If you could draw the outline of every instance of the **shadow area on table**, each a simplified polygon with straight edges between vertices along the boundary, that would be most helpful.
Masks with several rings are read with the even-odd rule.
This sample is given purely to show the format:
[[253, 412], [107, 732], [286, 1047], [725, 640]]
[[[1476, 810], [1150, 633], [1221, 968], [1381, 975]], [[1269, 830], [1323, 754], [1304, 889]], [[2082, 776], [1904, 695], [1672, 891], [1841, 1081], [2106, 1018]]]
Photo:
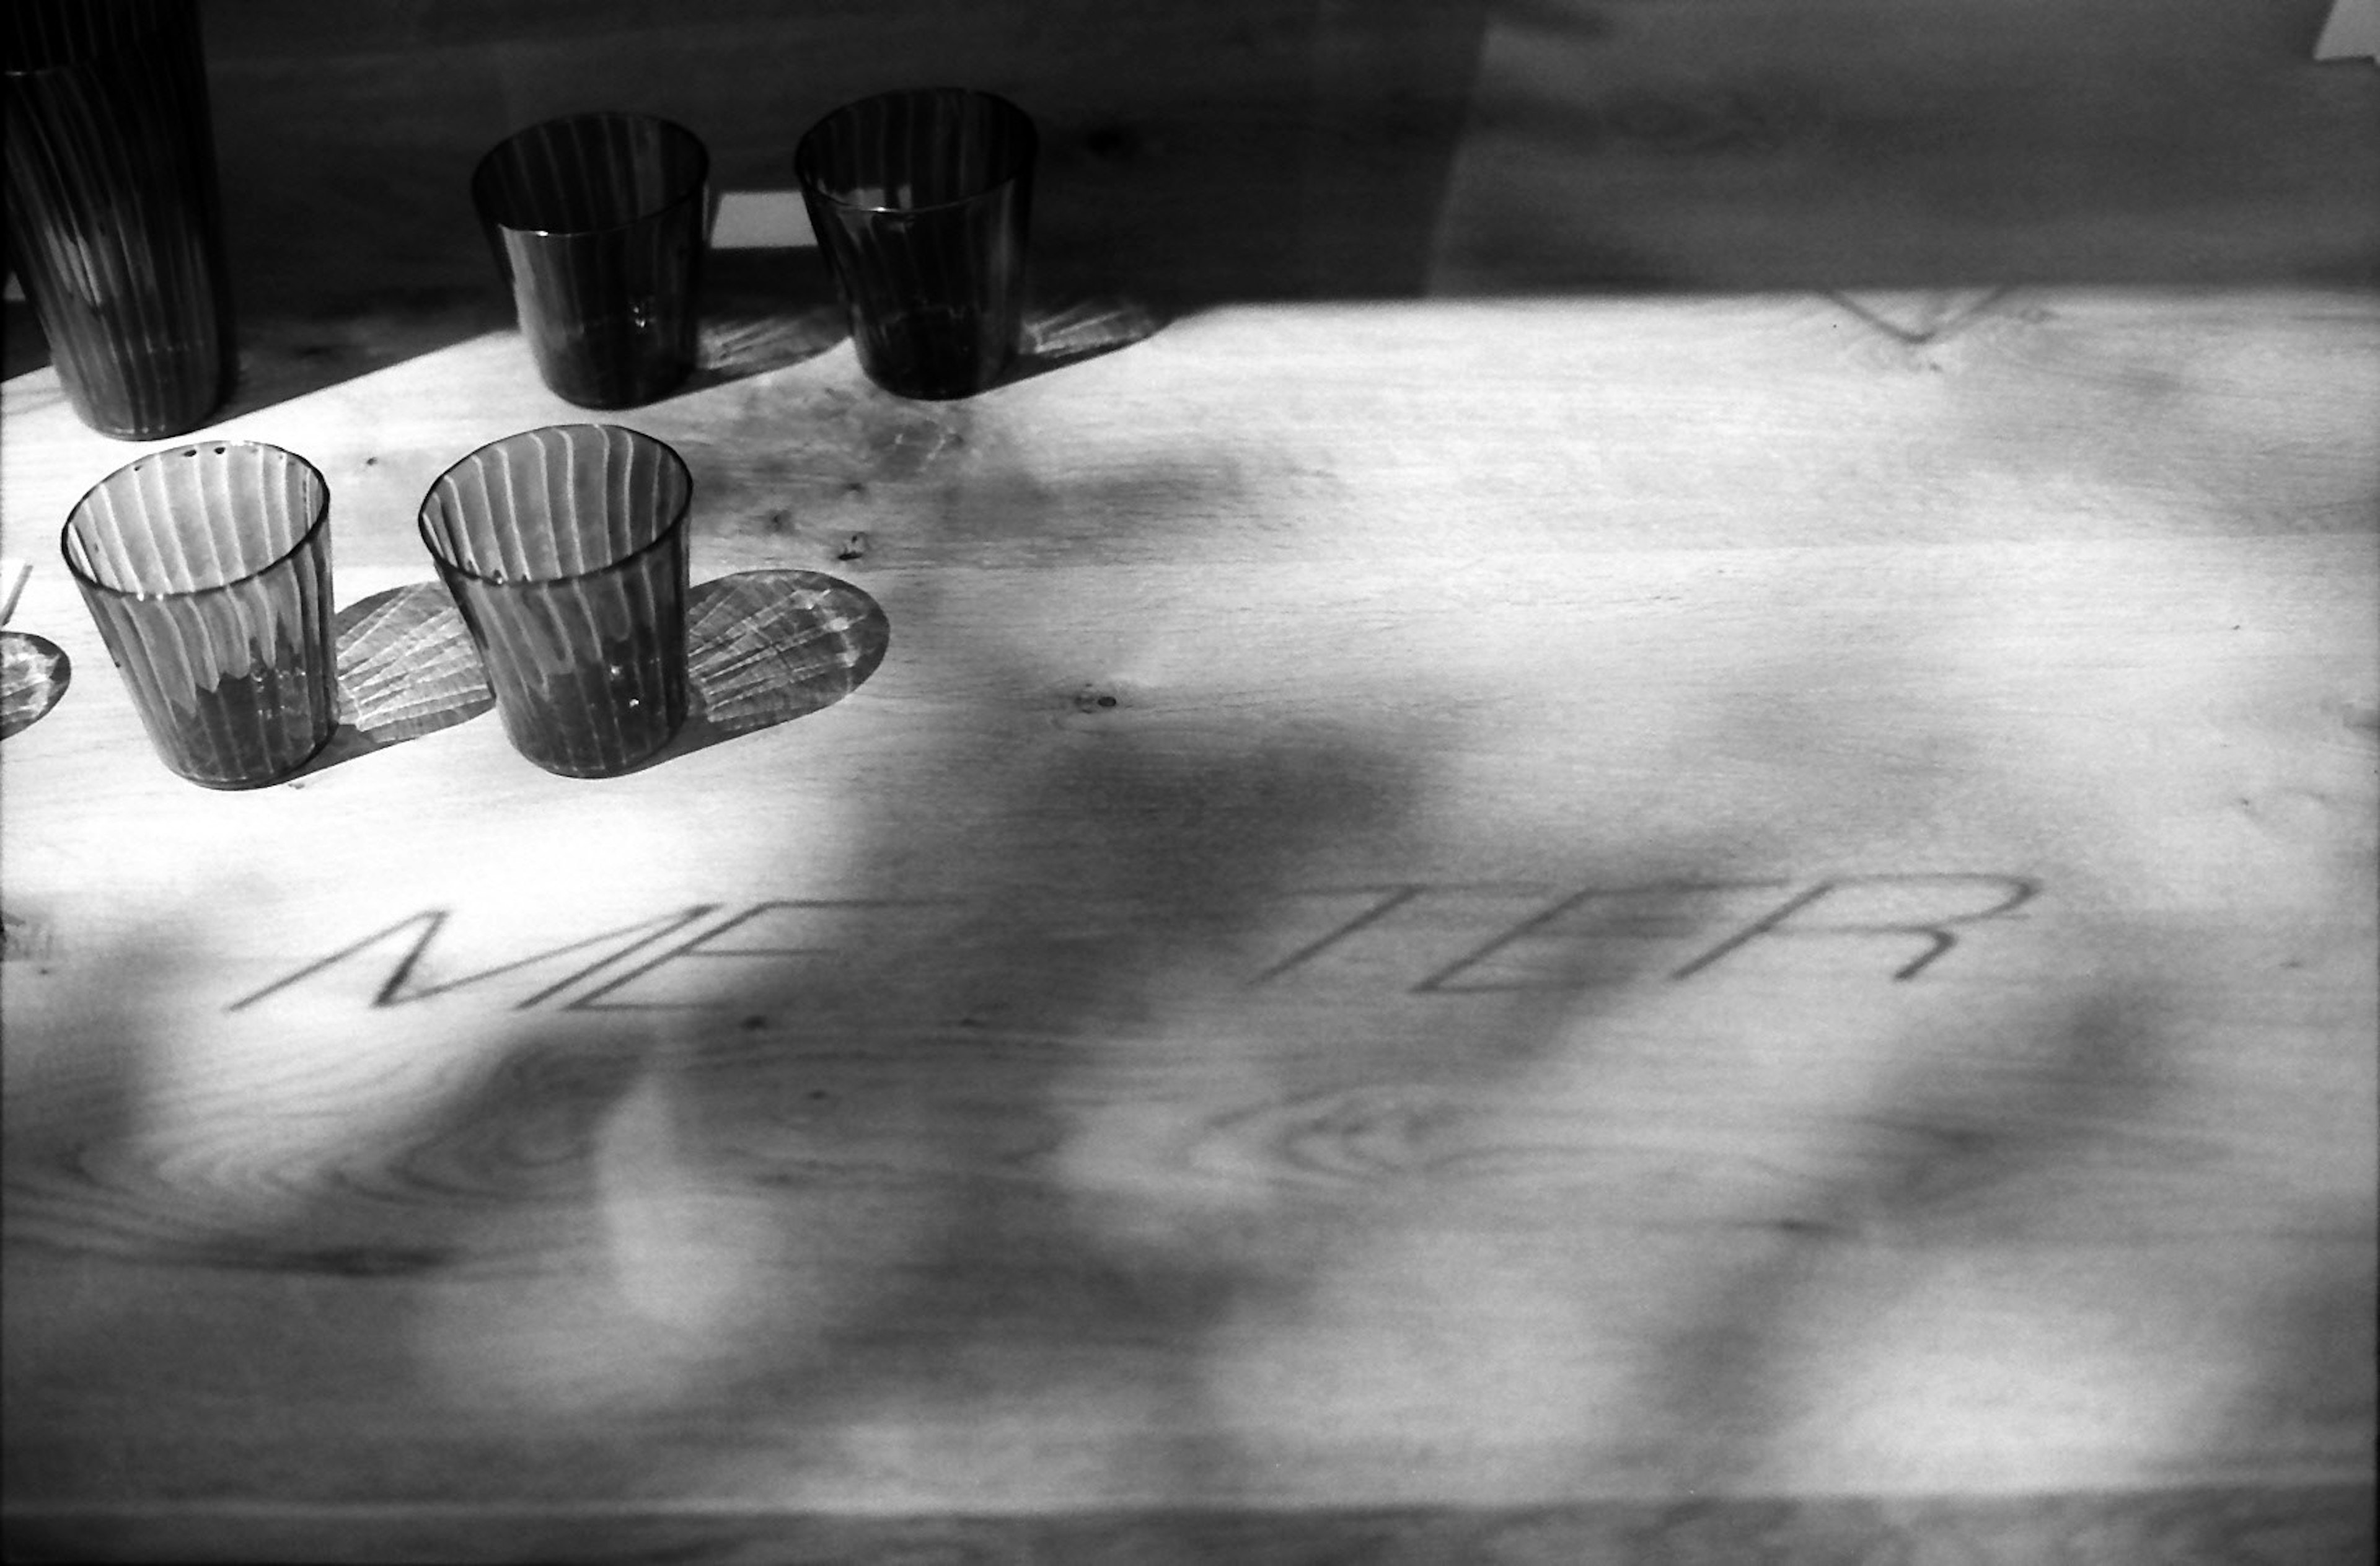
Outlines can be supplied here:
[[[1132, 675], [1134, 642], [1087, 663], [1008, 617], [927, 602], [904, 644], [1040, 705], [950, 727], [905, 763], [941, 787], [813, 793], [778, 842], [782, 886], [620, 929], [556, 904], [540, 929], [490, 930], [465, 901], [341, 949], [396, 909], [320, 936], [329, 965], [249, 996], [203, 1094], [161, 1086], [197, 1040], [157, 1037], [128, 985], [10, 1085], [9, 1119], [11, 1537], [86, 1559], [152, 1559], [163, 1537], [247, 1559], [322, 1559], [362, 1536], [332, 1505], [301, 1517], [157, 1505], [104, 1515], [124, 1474], [202, 1495], [273, 1479], [366, 1502], [373, 1549], [489, 1560], [869, 1550], [1031, 1550], [1083, 1560], [1737, 1560], [1791, 1546], [1816, 1560], [1972, 1548], [1996, 1558], [2347, 1562], [2370, 1540], [2367, 1487], [2290, 1483], [2003, 1497], [1742, 1498], [1733, 1487], [1806, 1451], [1812, 1403], [1852, 1385], [1887, 1404], [1888, 1451], [1974, 1436], [1905, 1426], [1934, 1376], [1989, 1375], [2012, 1402], [2087, 1383], [2095, 1418], [2128, 1420], [2172, 1468], [2327, 1406], [2350, 1420], [2371, 1336], [2351, 1212], [2321, 1212], [2192, 1366], [2232, 1360], [2240, 1394], [2226, 1412], [2159, 1401], [2167, 1362], [2060, 1305], [2057, 1275], [2020, 1297], [1987, 1293], [2010, 1259], [2093, 1242], [2070, 1195], [2113, 1160], [2155, 1181], [2219, 1156], [2175, 1051], [2188, 987], [2119, 919], [2058, 928], [2093, 979], [1976, 991], [1990, 927], [1954, 925], [1945, 988], [1893, 977], [1927, 951], [1926, 919], [2008, 900], [1861, 905], [1724, 960], [1786, 965], [1851, 953], [1813, 1050], [1763, 1062], [1760, 1004], [1677, 978], [1691, 956], [1780, 898], [1735, 830], [1647, 832], [1624, 780], [1760, 757], [1775, 817], [1821, 837], [1868, 812], [1930, 809], [1975, 758], [1879, 771], [1796, 698], [1823, 679], [1890, 691], [1893, 657], [1812, 647], [1729, 690], [1722, 711], [1631, 752], [1512, 841], [1474, 840], [1485, 862], [1427, 867], [1434, 782], [1467, 735], [1436, 701], [1356, 725], [1247, 710], [1223, 722], [1195, 676]], [[464, 1027], [483, 1046], [369, 1086], [370, 1133], [318, 1136], [311, 1048], [416, 1052]], [[1309, 1462], [1430, 1485], [1451, 1465], [1524, 1499], [1499, 1504], [1268, 1508]], [[953, 1486], [1000, 1491], [1006, 1516], [838, 1517], [814, 1499], [915, 1484], [920, 1461]], [[77, 954], [166, 987], [206, 983], [155, 930]], [[1144, 1498], [1106, 1510], [1015, 1508], [1043, 1482]], [[175, 1417], [196, 1323], [208, 1344], [203, 1432]], [[801, 875], [822, 840], [856, 856], [843, 892], [820, 899]], [[1699, 1499], [1627, 1503], [1547, 1499], [1619, 1482]], [[442, 1511], [409, 1517], [371, 1487], [392, 1472]], [[2146, 1269], [2098, 1304], [2134, 1311], [2166, 1279]], [[1712, 926], [1710, 897], [1730, 885], [1764, 899]], [[302, 1017], [286, 1050], [252, 1048], [278, 1016]], [[267, 1302], [269, 1332], [215, 1315]]]
[[731, 739], [807, 716], [848, 697], [878, 669], [889, 646], [891, 626], [881, 608], [869, 594], [850, 583], [816, 572], [773, 568], [739, 573], [695, 585], [688, 596], [688, 718], [679, 733], [655, 758], [629, 771], [645, 771]]
[[338, 670], [338, 726], [322, 754], [299, 776], [306, 777], [362, 756], [470, 721], [494, 706], [479, 657], [450, 596], [442, 585], [431, 581], [387, 589], [340, 608], [334, 622]]
[[[261, 311], [240, 330], [240, 374], [229, 402], [209, 420], [216, 422], [303, 395], [491, 333], [520, 337], [512, 300], [491, 280], [334, 303], [300, 317]], [[844, 340], [843, 322], [831, 285], [812, 250], [716, 250], [706, 257], [699, 297], [697, 361], [685, 382], [639, 408], [666, 407], [672, 400], [806, 362]], [[515, 342], [515, 372], [528, 385], [539, 376], [525, 340]]]
[[[685, 755], [812, 713], [848, 696], [876, 670], [889, 643], [889, 625], [880, 605], [855, 586], [820, 573], [759, 569], [692, 585], [687, 595], [688, 719], [668, 747], [627, 771], [642, 771]], [[340, 610], [336, 625], [340, 681], [339, 728], [300, 779], [370, 753], [468, 722], [495, 705], [480, 658], [451, 597], [440, 583], [425, 582], [385, 590]]]
[[[910, 584], [904, 655], [955, 682], [892, 787], [868, 754], [823, 772], [715, 898], [624, 925], [553, 899], [532, 929], [475, 921], [468, 874], [439, 908], [366, 908], [235, 1004], [240, 1030], [291, 1017], [287, 1050], [235, 1051], [203, 1093], [164, 1093], [192, 1041], [162, 1034], [128, 995], [79, 1026], [98, 1048], [11, 1082], [11, 1241], [114, 1271], [19, 1269], [8, 1339], [11, 1476], [21, 1510], [150, 1476], [180, 1494], [370, 1488], [486, 1507], [462, 1554], [571, 1560], [624, 1541], [783, 1550], [776, 1498], [953, 1487], [1014, 1502], [1038, 1483], [1140, 1498], [1099, 1515], [799, 1520], [826, 1548], [1138, 1550], [1150, 1561], [1497, 1559], [1730, 1559], [1804, 1542], [1814, 1559], [2010, 1537], [2010, 1560], [2101, 1552], [2298, 1563], [2369, 1543], [2354, 1487], [1951, 1500], [1691, 1499], [1616, 1510], [1525, 1499], [1633, 1486], [1715, 1499], [1841, 1433], [1808, 1414], [1849, 1387], [1883, 1415], [1848, 1444], [1922, 1459], [1982, 1439], [1959, 1419], [1926, 1423], [1927, 1394], [1985, 1384], [2059, 1424], [2078, 1394], [2172, 1472], [2303, 1426], [2352, 1424], [2371, 1357], [2366, 1214], [2301, 1204], [2217, 1331], [2134, 1342], [2114, 1319], [2206, 1281], [2132, 1261], [2195, 1216], [2151, 1202], [2124, 1233], [2105, 1294], [2026, 1259], [2107, 1244], [2071, 1199], [2113, 1167], [2150, 1193], [2226, 1156], [2192, 1089], [2190, 950], [2051, 884], [2011, 904], [2032, 865], [1864, 864], [1864, 845], [1977, 808], [2081, 832], [1986, 735], [1909, 732], [1895, 704], [1955, 650], [1896, 611], [1706, 672], [1642, 724], [1543, 698], [1610, 683], [1594, 662], [1482, 682], [1455, 616], [1387, 615], [1396, 699], [1337, 701], [1288, 619], [1173, 620], [1158, 594], [1099, 641], [992, 569]], [[1094, 481], [1045, 469], [978, 474], [971, 504], [914, 518], [970, 563], [1075, 547], [1111, 527], [1166, 528], [1170, 555], [1196, 559], [1199, 530], [1260, 513], [1272, 480], [1190, 453]], [[289, 1091], [301, 1051], [378, 1038], [410, 1074], [370, 1083], [370, 1134], [308, 1148]], [[1265, 1511], [1311, 1469], [1411, 1489], [1462, 1465], [1509, 1506]], [[210, 1321], [204, 1385], [165, 1347], [193, 1341], [185, 1268], [232, 1305], [270, 1302], [270, 1333]], [[1578, 765], [1505, 783], [1495, 747], [1559, 721], [1578, 725]], [[209, 1520], [234, 1556], [274, 1527], [298, 1559], [354, 1533], [331, 1512], [312, 1522]], [[199, 984], [159, 929], [91, 955], [164, 985]], [[2070, 949], [2053, 980], [1989, 965], [1993, 940], [2045, 928]], [[1824, 1004], [1784, 1049], [1764, 989], [1724, 988], [1742, 963]], [[1734, 778], [1738, 819], [1680, 816], [1669, 799], [1692, 777]], [[83, 1520], [50, 1534], [136, 1558], [152, 1523]], [[2212, 1408], [2162, 1395], [2180, 1365], [2236, 1390]], [[1953, 921], [1937, 969], [1903, 977], [1933, 920]], [[505, 1501], [601, 1497], [599, 1524]], [[205, 1410], [202, 1436], [148, 1414], [181, 1393]], [[1813, 699], [1831, 689], [1877, 692], [1870, 722]], [[419, 1538], [443, 1525], [373, 1512], [374, 1539]], [[1283, 637], [1272, 664], [1242, 658], [1236, 635]], [[625, 1518], [694, 1496], [718, 1511]], [[1796, 625], [1784, 594], [1744, 623]], [[145, 1417], [100, 1434], [110, 1402]]]

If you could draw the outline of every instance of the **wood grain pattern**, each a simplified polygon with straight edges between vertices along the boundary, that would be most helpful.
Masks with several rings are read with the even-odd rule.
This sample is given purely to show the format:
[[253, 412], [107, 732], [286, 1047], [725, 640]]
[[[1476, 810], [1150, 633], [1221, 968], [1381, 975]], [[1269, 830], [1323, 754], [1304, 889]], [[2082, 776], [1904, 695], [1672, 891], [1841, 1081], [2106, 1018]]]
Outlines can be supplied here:
[[[2296, 168], [2269, 209], [2251, 152], [2160, 138], [2184, 81], [2336, 154], [2374, 88], [2284, 66], [2295, 6], [2187, 17], [2122, 74], [2128, 6], [2023, 7], [2031, 45], [1970, 17], [1896, 76], [1851, 0], [1817, 6], [1806, 39], [1739, 6], [1198, 8], [1140, 30], [706, 0], [688, 8], [355, 6], [211, 6], [220, 79], [240, 85], [225, 164], [286, 149], [289, 184], [243, 181], [236, 210], [289, 248], [250, 273], [255, 375], [219, 429], [303, 454], [330, 481], [356, 742], [258, 795], [204, 795], [155, 765], [55, 553], [58, 519], [126, 451], [74, 424], [46, 370], [10, 378], [0, 414], [0, 547], [36, 567], [9, 622], [72, 660], [65, 699], [0, 743], [2, 1524], [22, 1560], [2364, 1560], [2370, 1553], [2380, 805], [2380, 303], [2345, 286], [2372, 236], [2333, 200], [2374, 154]], [[694, 381], [623, 419], [685, 455], [722, 721], [630, 777], [572, 783], [523, 762], [443, 651], [413, 514], [435, 476], [485, 441], [569, 417], [479, 293], [477, 237], [435, 217], [440, 168], [633, 53], [652, 109], [722, 52], [770, 65], [713, 91], [722, 163], [760, 176], [794, 99], [876, 85], [888, 38], [1050, 99], [1053, 279], [1026, 374], [962, 404], [900, 403], [861, 378], [814, 268], [775, 253], [734, 274]], [[2028, 62], [2107, 95], [2026, 131]], [[2209, 154], [2100, 222], [2079, 216], [2178, 144]], [[1592, 55], [1551, 127], [1520, 115], [1560, 50]], [[1990, 212], [1936, 203], [1925, 177], [2008, 176]], [[1994, 65], [1922, 115], [1963, 50]], [[1612, 281], [1751, 289], [1644, 297]], [[2019, 180], [2010, 147], [2071, 154]]]
[[[880, 605], [890, 649], [844, 700], [598, 785], [538, 773], [483, 717], [352, 756], [260, 796], [202, 797], [149, 764], [110, 682], [94, 677], [0, 753], [12, 953], [6, 971], [8, 1506], [28, 1537], [208, 1550], [439, 1552], [455, 1516], [502, 1516], [473, 1554], [532, 1557], [614, 1511], [638, 1551], [767, 1554], [770, 1527], [826, 1528], [816, 1551], [1096, 1549], [1099, 1513], [1163, 1560], [1163, 1515], [1325, 1509], [1348, 1550], [1422, 1551], [1447, 1528], [1697, 1530], [1661, 1509], [1697, 1496], [1808, 1552], [1841, 1515], [1755, 1498], [1966, 1498], [1988, 1540], [2132, 1538], [2135, 1502], [2015, 1499], [2236, 1490], [2335, 1540], [2334, 1486], [2361, 1484], [2371, 1448], [2375, 589], [2380, 312], [2360, 295], [2013, 293], [1984, 301], [1899, 297], [1220, 310], [962, 405], [900, 405], [866, 386], [847, 346], [637, 411], [694, 469], [697, 582], [762, 569], [836, 576]], [[309, 454], [334, 486], [342, 602], [424, 581], [411, 504], [455, 454], [551, 412], [512, 337], [492, 336], [235, 420]], [[8, 385], [8, 549], [120, 450], [74, 428], [34, 375]], [[13, 622], [103, 664], [55, 569], [38, 569]], [[946, 1516], [953, 1533], [837, 1534], [849, 1512]], [[1377, 1536], [1353, 1508], [1422, 1508]]]

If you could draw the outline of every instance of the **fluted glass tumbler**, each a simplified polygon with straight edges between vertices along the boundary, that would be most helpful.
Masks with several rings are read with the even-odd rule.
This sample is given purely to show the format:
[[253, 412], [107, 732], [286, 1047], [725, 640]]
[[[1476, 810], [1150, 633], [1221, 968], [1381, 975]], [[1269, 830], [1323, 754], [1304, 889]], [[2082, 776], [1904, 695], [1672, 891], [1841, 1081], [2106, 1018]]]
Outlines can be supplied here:
[[235, 789], [268, 784], [298, 771], [329, 741], [335, 725], [336, 671], [327, 484], [312, 464], [275, 446], [242, 442], [201, 444], [153, 453], [115, 472], [86, 494], [70, 512], [60, 540], [65, 558], [160, 758], [174, 772], [207, 787]]
[[655, 400], [683, 382], [698, 361], [698, 291], [708, 212], [708, 152], [698, 138], [679, 125], [646, 115], [600, 112], [550, 121], [519, 132], [488, 152], [473, 174], [472, 196], [502, 277], [514, 295], [520, 326], [544, 384], [565, 400], [590, 408], [624, 408]]
[[659, 440], [614, 425], [542, 427], [495, 442], [465, 457], [435, 480], [419, 507], [419, 531], [477, 645], [508, 735], [522, 756], [552, 772], [598, 778], [624, 771], [666, 745], [686, 719], [687, 544], [685, 528], [692, 480], [677, 453]]
[[844, 299], [860, 365], [873, 382], [894, 394], [925, 400], [969, 396], [996, 383], [1015, 352], [1024, 309], [1032, 176], [1038, 137], [1025, 112], [998, 96], [959, 88], [900, 91], [865, 99], [832, 111], [806, 132], [795, 151], [795, 169], [811, 223]]
[[236, 367], [212, 138], [195, 0], [11, 0], [0, 8], [0, 52], [5, 52], [7, 247], [11, 262], [41, 322], [70, 407], [89, 427], [115, 438], [156, 440], [200, 425], [227, 395]]

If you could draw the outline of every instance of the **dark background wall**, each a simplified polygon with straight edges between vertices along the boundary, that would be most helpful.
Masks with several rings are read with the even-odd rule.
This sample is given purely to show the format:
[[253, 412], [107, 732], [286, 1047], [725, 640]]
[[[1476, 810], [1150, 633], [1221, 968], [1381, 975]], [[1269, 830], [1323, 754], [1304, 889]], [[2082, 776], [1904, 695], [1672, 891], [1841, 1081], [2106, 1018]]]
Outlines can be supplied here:
[[[892, 85], [953, 80], [999, 90], [1028, 107], [1045, 131], [1035, 262], [1049, 291], [1122, 290], [1174, 309], [1222, 297], [1375, 297], [1512, 288], [1719, 289], [2058, 283], [2369, 283], [2380, 275], [2380, 69], [2310, 57], [2329, 0], [206, 0], [203, 13], [244, 342], [346, 334], [348, 344], [435, 318], [456, 329], [503, 318], [464, 190], [472, 162], [505, 132], [546, 115], [603, 105], [673, 115], [706, 137], [722, 189], [785, 189], [800, 129], [838, 101]], [[11, 332], [12, 371], [34, 334]]]

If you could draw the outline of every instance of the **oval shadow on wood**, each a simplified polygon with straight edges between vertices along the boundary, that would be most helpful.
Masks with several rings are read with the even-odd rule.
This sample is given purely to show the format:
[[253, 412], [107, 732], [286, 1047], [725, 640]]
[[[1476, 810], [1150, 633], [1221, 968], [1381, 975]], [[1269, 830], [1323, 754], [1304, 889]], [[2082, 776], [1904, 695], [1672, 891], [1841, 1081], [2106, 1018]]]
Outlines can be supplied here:
[[[821, 573], [785, 569], [739, 573], [694, 586], [687, 600], [688, 718], [674, 740], [630, 772], [820, 710], [849, 695], [879, 667], [889, 642], [889, 625], [880, 605], [861, 589]], [[469, 721], [494, 705], [479, 655], [443, 585], [423, 581], [376, 594], [341, 610], [336, 624], [339, 676], [338, 729], [301, 778], [364, 754]]]
[[687, 717], [673, 739], [655, 753], [611, 776], [634, 775], [730, 739], [777, 725], [831, 706], [857, 688], [880, 666], [889, 643], [889, 621], [872, 597], [852, 584], [820, 573], [794, 569], [766, 569], [738, 573], [692, 586], [687, 598]]
[[23, 632], [0, 632], [0, 740], [15, 734], [29, 727], [55, 707], [71, 682], [71, 663], [66, 653], [46, 638]]
[[696, 585], [688, 599], [689, 716], [680, 734], [648, 766], [820, 710], [855, 691], [880, 665], [889, 644], [889, 624], [880, 604], [856, 586], [820, 573], [790, 568], [739, 573]]
[[420, 582], [373, 594], [339, 611], [334, 623], [338, 675], [337, 730], [306, 773], [468, 721], [494, 706], [480, 658], [450, 595], [441, 583]]

